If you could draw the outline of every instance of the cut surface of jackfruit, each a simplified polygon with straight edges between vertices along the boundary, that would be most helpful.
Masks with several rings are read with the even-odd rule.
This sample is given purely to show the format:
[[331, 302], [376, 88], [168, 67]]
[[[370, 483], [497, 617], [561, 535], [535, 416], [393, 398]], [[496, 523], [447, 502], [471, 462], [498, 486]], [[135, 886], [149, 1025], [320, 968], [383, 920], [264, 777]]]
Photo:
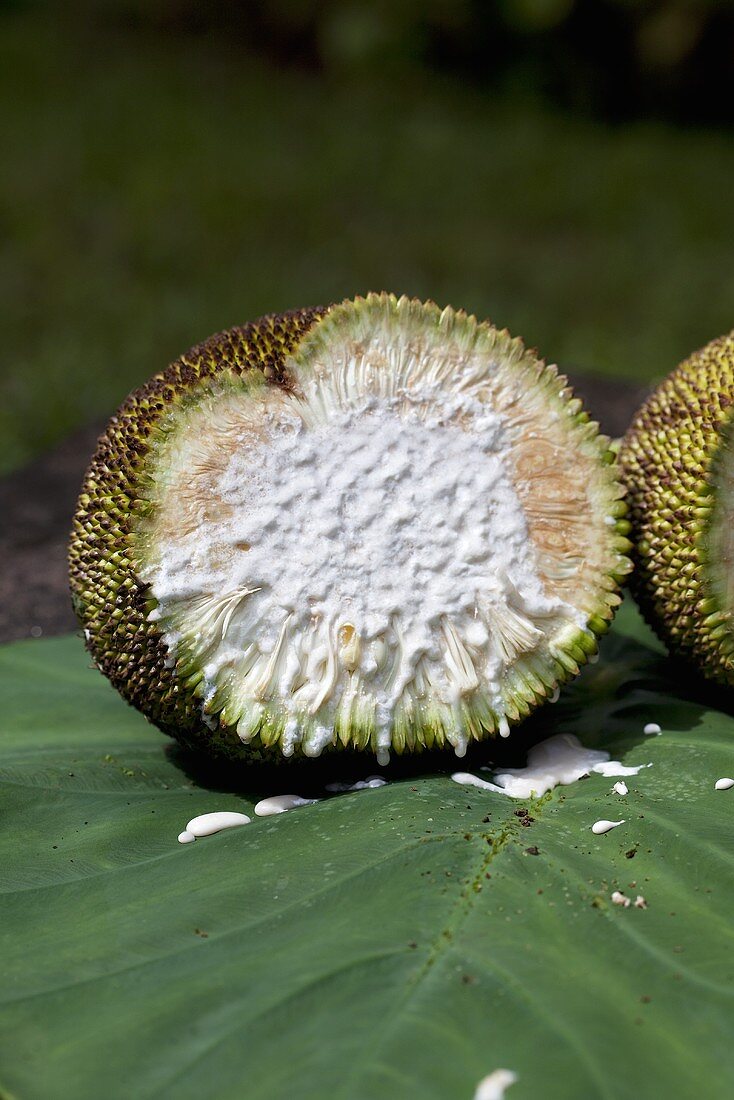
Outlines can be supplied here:
[[[548, 697], [590, 657], [618, 602], [617, 585], [627, 571], [624, 507], [607, 443], [558, 375], [507, 334], [452, 310], [384, 294], [343, 303], [316, 317], [268, 369], [244, 369], [225, 353], [144, 423], [145, 445], [136, 452], [134, 500], [125, 529], [125, 554], [137, 591], [142, 633], [165, 655], [158, 675], [166, 693], [176, 686], [176, 706], [160, 708], [160, 689], [146, 712], [169, 732], [238, 754], [317, 756], [327, 748], [369, 750], [385, 763], [389, 753], [450, 746], [461, 756], [472, 741], [502, 734]], [[111, 671], [121, 687], [119, 661]]]

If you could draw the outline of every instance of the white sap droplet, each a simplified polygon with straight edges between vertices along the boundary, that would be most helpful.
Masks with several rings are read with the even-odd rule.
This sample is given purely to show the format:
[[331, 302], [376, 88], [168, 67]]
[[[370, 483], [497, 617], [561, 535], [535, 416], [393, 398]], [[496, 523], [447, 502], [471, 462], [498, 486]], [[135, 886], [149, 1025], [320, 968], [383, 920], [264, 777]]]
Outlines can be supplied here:
[[518, 1081], [517, 1075], [512, 1071], [504, 1069], [498, 1069], [484, 1078], [479, 1083], [476, 1089], [473, 1100], [504, 1100], [505, 1090]]
[[630, 899], [620, 891], [614, 891], [611, 895], [611, 899], [612, 903], [626, 908], [630, 907], [631, 903]]
[[466, 737], [458, 737], [454, 744], [454, 751], [457, 758], [462, 758], [466, 756], [468, 745], [468, 741]]
[[256, 804], [254, 811], [257, 816], [270, 816], [286, 812], [294, 808], [313, 804], [316, 800], [305, 799], [299, 796], [290, 794], [274, 796], [262, 800]]
[[456, 772], [451, 775], [452, 780], [462, 785], [473, 786], [498, 793], [510, 793], [496, 785], [470, 773], [462, 772]]
[[625, 766], [618, 761], [610, 761], [608, 751], [586, 749], [574, 735], [560, 734], [539, 743], [529, 750], [526, 768], [507, 769], [494, 775], [495, 782], [491, 783], [469, 773], [459, 772], [453, 774], [452, 779], [458, 783], [477, 787], [516, 798], [540, 797], [558, 785], [567, 785], [592, 772], [608, 777], [635, 775], [643, 768], [651, 765]]
[[624, 781], [619, 781], [613, 785], [612, 789], [617, 795], [624, 796], [628, 794], [628, 787]]
[[647, 723], [642, 730], [645, 735], [657, 735], [661, 733], [661, 727], [656, 723]]
[[185, 844], [193, 842], [196, 840], [196, 835], [188, 830], [183, 830], [178, 836], [178, 843]]
[[350, 784], [337, 782], [326, 785], [326, 790], [335, 793], [340, 793], [370, 789], [375, 789], [387, 784], [387, 780], [378, 776], [372, 776], [363, 781], [358, 781], [353, 784]]
[[187, 822], [186, 830], [196, 838], [211, 835], [223, 830], [249, 824], [251, 820], [247, 815], [238, 812], [226, 811], [206, 813], [196, 817]]
[[384, 748], [379, 748], [376, 754], [376, 758], [378, 765], [382, 767], [386, 767], [389, 763], [390, 759], [390, 754], [388, 750]]
[[727, 777], [723, 777], [716, 781], [714, 785], [714, 789], [718, 791], [731, 789], [734, 785], [734, 779]]
[[646, 899], [643, 896], [639, 895], [635, 898], [634, 907], [640, 909], [646, 909], [647, 907]]
[[613, 821], [602, 819], [595, 822], [591, 827], [592, 832], [597, 835], [602, 835], [608, 832], [624, 823], [625, 819], [618, 821]]
[[602, 776], [609, 777], [636, 775], [644, 768], [652, 766], [652, 763], [635, 766], [624, 766], [618, 761], [600, 762], [591, 769]]

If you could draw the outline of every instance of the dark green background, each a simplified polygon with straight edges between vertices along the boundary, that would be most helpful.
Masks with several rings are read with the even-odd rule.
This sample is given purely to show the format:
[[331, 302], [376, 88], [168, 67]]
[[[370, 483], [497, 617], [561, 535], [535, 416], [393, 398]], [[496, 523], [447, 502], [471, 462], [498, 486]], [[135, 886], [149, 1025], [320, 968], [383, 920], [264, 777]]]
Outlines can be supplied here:
[[78, 425], [110, 412], [129, 390], [207, 334], [271, 310], [330, 301], [374, 288], [425, 296], [488, 316], [569, 369], [648, 380], [665, 374], [681, 357], [731, 326], [734, 300], [731, 104], [720, 54], [734, 41], [731, 4], [600, 3], [593, 14], [582, 0], [505, 0], [500, 4], [259, 1], [251, 4], [79, 0], [63, 5], [5, 0], [0, 6], [0, 298], [3, 319], [0, 382], [0, 471], [20, 464]]

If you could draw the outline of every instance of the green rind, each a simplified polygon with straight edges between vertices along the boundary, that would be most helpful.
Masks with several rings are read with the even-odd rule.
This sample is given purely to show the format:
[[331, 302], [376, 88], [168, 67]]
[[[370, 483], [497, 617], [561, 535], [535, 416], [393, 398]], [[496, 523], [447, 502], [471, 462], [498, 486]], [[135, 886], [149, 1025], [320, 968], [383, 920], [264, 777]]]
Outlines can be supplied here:
[[653, 392], [635, 417], [620, 448], [620, 463], [627, 490], [633, 534], [633, 556], [636, 567], [632, 579], [632, 588], [647, 620], [672, 652], [691, 663], [708, 679], [734, 686], [734, 661], [732, 657], [731, 609], [726, 606], [721, 584], [723, 564], [716, 560], [712, 536], [715, 523], [731, 521], [719, 513], [716, 483], [720, 461], [728, 451], [728, 439], [734, 419], [734, 332], [716, 339], [687, 359]]
[[73, 604], [94, 661], [125, 699], [162, 730], [185, 743], [200, 743], [216, 751], [230, 751], [234, 744], [232, 731], [210, 729], [202, 723], [200, 703], [192, 686], [180, 682], [168, 666], [168, 653], [157, 625], [149, 621], [150, 599], [147, 587], [137, 577], [132, 552], [133, 524], [146, 503], [143, 481], [151, 443], [181, 401], [190, 400], [199, 387], [226, 369], [233, 374], [259, 373], [269, 385], [285, 385], [285, 358], [324, 309], [319, 307], [267, 317], [216, 335], [189, 351], [125, 400], [101, 436], [84, 480], [73, 522], [69, 553], [70, 580]]

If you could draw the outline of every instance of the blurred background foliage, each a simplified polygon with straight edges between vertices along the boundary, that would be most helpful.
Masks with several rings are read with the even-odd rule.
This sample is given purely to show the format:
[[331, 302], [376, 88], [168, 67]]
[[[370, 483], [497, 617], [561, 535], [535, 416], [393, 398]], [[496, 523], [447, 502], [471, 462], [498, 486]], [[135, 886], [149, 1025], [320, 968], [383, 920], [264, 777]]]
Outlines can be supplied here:
[[195, 0], [0, 0], [0, 288], [3, 322], [0, 370], [0, 471], [17, 466], [80, 424], [113, 410], [126, 393], [191, 345], [214, 331], [268, 312], [384, 288], [453, 303], [508, 327], [565, 369], [645, 380], [664, 374], [686, 353], [734, 325], [732, 90], [734, 4], [715, 0], [326, 0], [258, 0], [242, 4]]

